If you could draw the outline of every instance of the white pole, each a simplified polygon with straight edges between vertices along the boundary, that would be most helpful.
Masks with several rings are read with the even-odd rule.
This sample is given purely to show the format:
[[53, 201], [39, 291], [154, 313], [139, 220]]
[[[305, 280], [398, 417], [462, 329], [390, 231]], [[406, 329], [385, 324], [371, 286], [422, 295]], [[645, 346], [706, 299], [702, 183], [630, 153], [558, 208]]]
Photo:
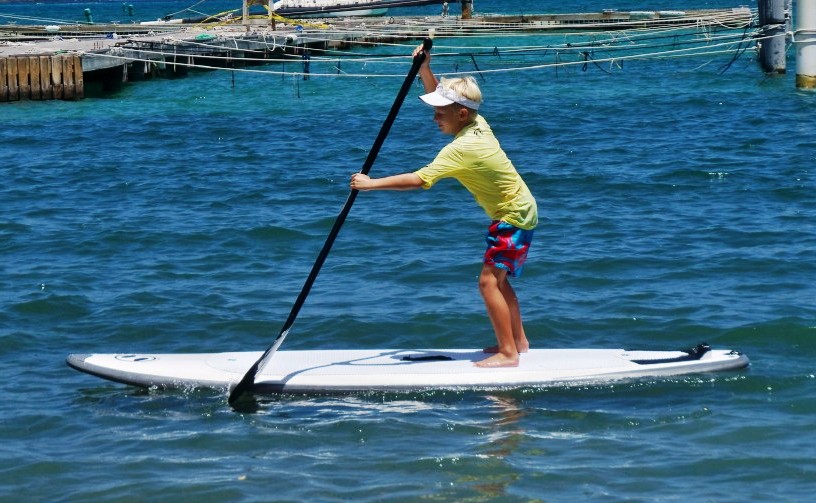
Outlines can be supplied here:
[[248, 33], [249, 30], [248, 7], [248, 0], [243, 0], [242, 5], [242, 23]]
[[796, 46], [796, 87], [804, 89], [816, 89], [816, 0], [797, 0], [796, 21], [797, 28], [794, 33], [794, 38]]

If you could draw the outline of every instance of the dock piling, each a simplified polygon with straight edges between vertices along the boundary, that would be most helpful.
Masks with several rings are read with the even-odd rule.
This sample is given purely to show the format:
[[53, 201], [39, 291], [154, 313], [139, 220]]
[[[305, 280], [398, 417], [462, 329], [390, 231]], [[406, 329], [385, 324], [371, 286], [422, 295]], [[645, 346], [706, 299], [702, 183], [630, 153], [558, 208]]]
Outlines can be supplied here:
[[465, 20], [466, 19], [472, 19], [472, 15], [473, 1], [471, 0], [461, 0], [461, 19]]
[[84, 98], [84, 81], [81, 56], [77, 54], [61, 54], [63, 55], [19, 56], [0, 58], [0, 102], [5, 102], [23, 100], [49, 100], [56, 99], [75, 100]]
[[38, 59], [40, 82], [41, 96], [43, 100], [49, 100], [54, 98], [51, 77], [52, 73], [51, 71], [50, 58], [47, 56], [39, 56]]
[[75, 100], [75, 86], [73, 78], [73, 67], [69, 58], [65, 58], [61, 59], [63, 87], [63, 99], [68, 100]]
[[794, 34], [796, 46], [796, 87], [802, 89], [816, 89], [816, 0], [797, 0], [796, 22], [797, 28]]
[[763, 71], [769, 73], [786, 74], [786, 29], [790, 14], [791, 0], [758, 0], [758, 14], [760, 27], [763, 38], [759, 43], [759, 58]]
[[8, 97], [9, 93], [8, 84], [8, 77], [7, 60], [0, 57], [0, 102], [5, 102], [9, 101]]
[[30, 100], [43, 100], [40, 74], [40, 69], [39, 58], [35, 56], [32, 56], [28, 58], [30, 85]]
[[18, 84], [19, 100], [26, 100], [31, 98], [30, 73], [29, 62], [29, 58], [24, 56], [17, 59], [18, 71]]
[[62, 77], [62, 64], [60, 59], [51, 58], [51, 79], [53, 86], [53, 98], [59, 100], [63, 99], [64, 93], [64, 85]]
[[8, 101], [18, 101], [20, 97], [18, 85], [18, 67], [17, 58], [10, 58], [8, 61]]

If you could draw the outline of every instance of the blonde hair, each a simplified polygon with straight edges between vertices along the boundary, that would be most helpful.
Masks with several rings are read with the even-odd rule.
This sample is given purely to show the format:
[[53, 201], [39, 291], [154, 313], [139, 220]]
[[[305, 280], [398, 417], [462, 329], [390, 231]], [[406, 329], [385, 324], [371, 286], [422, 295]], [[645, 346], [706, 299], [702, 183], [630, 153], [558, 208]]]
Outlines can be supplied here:
[[[442, 78], [440, 81], [440, 85], [445, 89], [451, 90], [460, 96], [477, 103], [481, 104], [483, 100], [481, 91], [474, 77], [470, 76], [464, 76], [466, 77], [448, 78]], [[476, 110], [469, 109], [472, 113]]]

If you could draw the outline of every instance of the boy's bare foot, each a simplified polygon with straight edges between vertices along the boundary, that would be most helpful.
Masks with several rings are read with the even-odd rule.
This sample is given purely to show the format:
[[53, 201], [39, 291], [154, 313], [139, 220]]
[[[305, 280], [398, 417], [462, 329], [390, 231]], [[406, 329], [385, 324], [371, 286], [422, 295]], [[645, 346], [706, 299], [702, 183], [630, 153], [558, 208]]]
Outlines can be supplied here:
[[474, 363], [474, 366], [484, 368], [516, 367], [519, 365], [519, 358], [510, 358], [501, 353], [496, 353], [496, 354], [485, 359]]

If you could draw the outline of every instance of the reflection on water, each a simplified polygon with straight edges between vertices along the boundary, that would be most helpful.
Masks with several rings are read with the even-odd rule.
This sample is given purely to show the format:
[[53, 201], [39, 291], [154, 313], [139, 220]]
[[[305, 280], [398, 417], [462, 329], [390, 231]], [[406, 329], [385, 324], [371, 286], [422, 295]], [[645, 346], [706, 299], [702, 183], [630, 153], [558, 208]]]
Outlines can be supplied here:
[[473, 489], [485, 497], [494, 498], [506, 495], [508, 487], [520, 478], [520, 474], [507, 460], [520, 446], [526, 434], [520, 422], [527, 414], [517, 398], [507, 395], [492, 394], [486, 396], [492, 417], [488, 427], [490, 431], [484, 435], [488, 442], [480, 449], [490, 462], [487, 467], [492, 473], [482, 478], [482, 480], [472, 485]]
[[498, 414], [491, 426], [493, 432], [488, 435], [488, 448], [485, 452], [489, 455], [502, 458], [511, 454], [517, 447], [525, 433], [518, 422], [528, 414], [521, 408], [519, 400], [511, 396], [487, 395], [491, 409]]

